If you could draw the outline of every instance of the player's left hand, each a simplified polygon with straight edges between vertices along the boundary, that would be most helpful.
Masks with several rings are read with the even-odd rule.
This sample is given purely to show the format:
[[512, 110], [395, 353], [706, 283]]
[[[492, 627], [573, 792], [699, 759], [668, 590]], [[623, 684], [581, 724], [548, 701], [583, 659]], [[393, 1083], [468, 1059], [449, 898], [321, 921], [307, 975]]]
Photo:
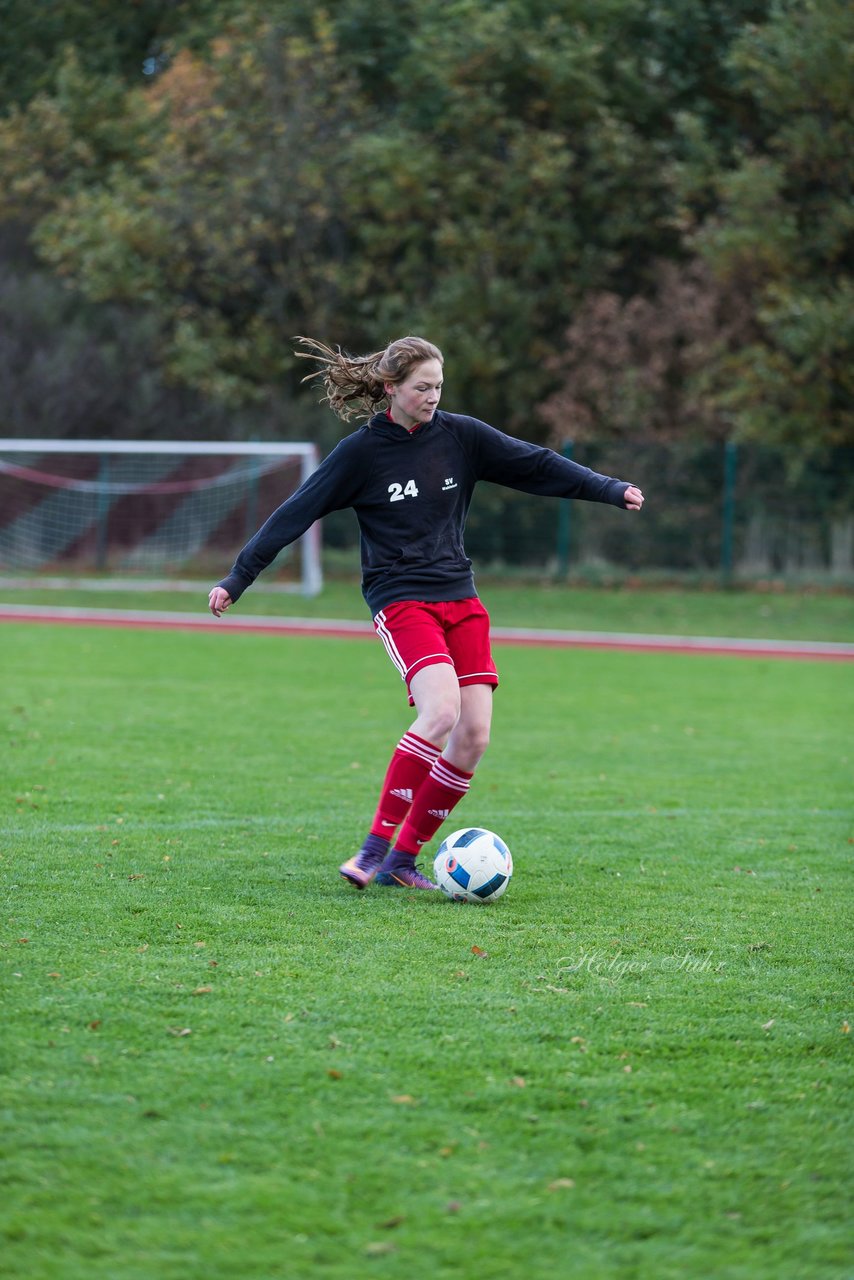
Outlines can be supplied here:
[[209, 594], [209, 608], [215, 617], [219, 617], [229, 608], [232, 603], [230, 595], [221, 587], [218, 586], [213, 588]]
[[644, 496], [641, 490], [637, 486], [630, 485], [625, 492], [624, 497], [624, 504], [626, 509], [631, 510], [640, 510], [644, 502]]

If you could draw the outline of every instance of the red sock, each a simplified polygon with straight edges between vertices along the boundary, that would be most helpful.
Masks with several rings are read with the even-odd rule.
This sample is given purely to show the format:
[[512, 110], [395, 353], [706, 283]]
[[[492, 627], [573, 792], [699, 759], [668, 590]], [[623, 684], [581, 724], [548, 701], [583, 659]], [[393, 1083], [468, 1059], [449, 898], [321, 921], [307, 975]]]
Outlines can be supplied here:
[[372, 834], [390, 838], [409, 810], [413, 800], [440, 754], [441, 749], [408, 731], [399, 742], [392, 756], [382, 788], [379, 803], [370, 829]]
[[394, 846], [397, 851], [416, 856], [435, 833], [469, 789], [473, 774], [462, 771], [439, 755], [416, 795], [411, 808]]

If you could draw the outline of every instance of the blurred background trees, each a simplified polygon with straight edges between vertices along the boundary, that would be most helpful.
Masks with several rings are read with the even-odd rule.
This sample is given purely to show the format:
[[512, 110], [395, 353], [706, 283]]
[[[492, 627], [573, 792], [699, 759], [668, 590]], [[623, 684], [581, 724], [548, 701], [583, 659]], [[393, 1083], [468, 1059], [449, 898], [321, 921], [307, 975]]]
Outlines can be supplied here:
[[155, 436], [312, 436], [327, 445], [340, 431], [301, 386], [291, 336], [303, 332], [356, 351], [375, 350], [401, 332], [424, 332], [446, 350], [447, 405], [538, 439], [758, 440], [804, 454], [854, 442], [852, 418], [852, 8], [841, 0], [665, 0], [653, 6], [634, 0], [419, 0], [339, 0], [325, 8], [305, 0], [33, 4], [6, 0], [0, 92], [0, 372], [6, 422], [0, 434]]

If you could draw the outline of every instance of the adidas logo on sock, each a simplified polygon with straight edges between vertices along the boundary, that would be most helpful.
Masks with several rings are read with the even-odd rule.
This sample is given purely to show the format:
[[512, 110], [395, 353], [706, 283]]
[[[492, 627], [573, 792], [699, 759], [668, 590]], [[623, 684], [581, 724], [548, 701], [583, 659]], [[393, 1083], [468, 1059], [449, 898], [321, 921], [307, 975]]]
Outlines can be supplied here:
[[449, 817], [450, 810], [446, 809], [429, 809], [427, 814], [439, 818], [444, 821]]
[[413, 791], [409, 788], [397, 788], [391, 790], [390, 794], [399, 798], [409, 803], [411, 803], [413, 799]]

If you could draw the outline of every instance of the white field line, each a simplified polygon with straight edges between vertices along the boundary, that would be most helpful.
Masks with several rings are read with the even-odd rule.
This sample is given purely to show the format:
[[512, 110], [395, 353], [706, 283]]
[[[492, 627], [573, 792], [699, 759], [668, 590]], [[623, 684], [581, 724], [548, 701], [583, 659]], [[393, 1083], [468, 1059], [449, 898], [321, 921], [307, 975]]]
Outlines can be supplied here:
[[[215, 630], [221, 633], [277, 633], [285, 635], [374, 636], [373, 624], [368, 621], [253, 615], [231, 616], [217, 620], [200, 608], [198, 612], [82, 608], [67, 606], [0, 604], [0, 621], [29, 621], [167, 629]], [[508, 627], [494, 626], [491, 638], [500, 643], [562, 647], [582, 647], [684, 653], [696, 653], [854, 660], [854, 644], [847, 643], [710, 636], [694, 636]]]
[[[0, 838], [46, 835], [73, 835], [114, 836], [120, 834], [153, 832], [200, 831], [214, 829], [248, 829], [293, 831], [301, 820], [291, 815], [250, 815], [184, 819], [136, 820], [127, 816], [121, 821], [64, 823], [37, 821], [0, 825]], [[597, 820], [615, 818], [641, 819], [655, 822], [677, 818], [707, 822], [711, 819], [729, 820], [735, 818], [750, 820], [762, 819], [781, 820], [807, 817], [817, 822], [851, 817], [851, 809], [783, 808], [747, 808], [729, 807], [700, 809], [632, 809], [594, 808], [573, 810], [574, 819]], [[508, 809], [502, 812], [505, 820], [530, 817], [528, 811]]]

